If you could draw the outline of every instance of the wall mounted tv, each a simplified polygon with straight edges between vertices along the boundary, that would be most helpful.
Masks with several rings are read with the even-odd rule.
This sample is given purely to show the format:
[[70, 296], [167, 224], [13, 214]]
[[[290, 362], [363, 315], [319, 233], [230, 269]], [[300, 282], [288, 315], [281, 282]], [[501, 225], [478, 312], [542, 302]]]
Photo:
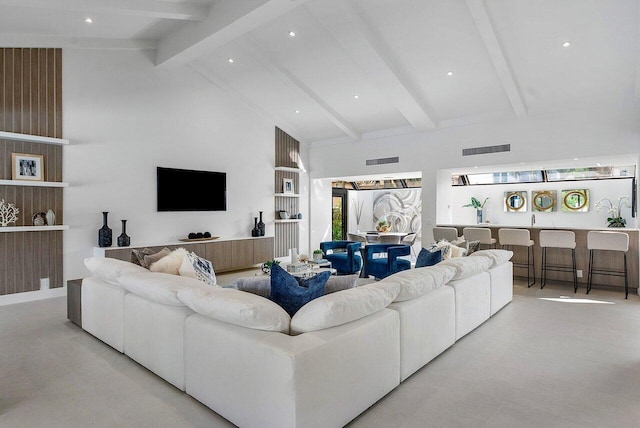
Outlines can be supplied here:
[[226, 211], [226, 173], [218, 172], [178, 169], [157, 167], [157, 211]]

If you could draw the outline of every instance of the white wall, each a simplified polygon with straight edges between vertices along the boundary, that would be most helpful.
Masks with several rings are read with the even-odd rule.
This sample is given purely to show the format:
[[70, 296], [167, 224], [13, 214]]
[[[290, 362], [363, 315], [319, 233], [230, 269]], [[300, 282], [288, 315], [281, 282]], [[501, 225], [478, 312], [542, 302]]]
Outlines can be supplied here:
[[[601, 110], [555, 112], [517, 120], [499, 121], [442, 129], [430, 132], [401, 135], [337, 145], [325, 144], [311, 145], [311, 179], [363, 175], [388, 174], [421, 170], [423, 185], [423, 213], [422, 217], [423, 239], [431, 239], [430, 230], [436, 222], [439, 183], [448, 175], [440, 170], [455, 168], [472, 168], [478, 166], [517, 164], [521, 162], [540, 162], [560, 159], [593, 158], [630, 153], [636, 165], [640, 164], [640, 103], [634, 99], [621, 105], [603, 106]], [[466, 148], [511, 143], [511, 152], [462, 157], [461, 150]], [[399, 156], [401, 163], [366, 167], [365, 159]], [[312, 231], [311, 242], [318, 241], [319, 237]], [[630, 222], [629, 227], [638, 227], [637, 219]], [[322, 224], [316, 223], [316, 230], [324, 229]], [[323, 194], [317, 203], [328, 200]], [[594, 227], [601, 224], [595, 221]], [[317, 210], [324, 209], [318, 205]]]
[[[535, 214], [535, 226], [564, 227], [606, 227], [607, 210], [597, 211], [595, 205], [602, 198], [610, 198], [615, 204], [619, 196], [631, 196], [631, 179], [618, 179], [617, 180], [581, 181], [558, 183], [522, 184], [505, 184], [486, 186], [476, 186], [450, 187], [449, 191], [450, 197], [447, 205], [439, 202], [438, 204], [446, 207], [449, 213], [445, 218], [450, 218], [452, 222], [444, 222], [459, 225], [476, 224], [476, 211], [471, 208], [462, 208], [462, 206], [469, 203], [472, 196], [482, 201], [488, 197], [483, 218], [493, 224], [512, 226], [529, 226], [531, 221], [531, 213]], [[561, 208], [561, 191], [572, 189], [589, 189], [589, 212], [563, 212]], [[557, 196], [556, 212], [532, 212], [531, 192], [539, 190], [556, 190]], [[504, 212], [504, 192], [525, 191], [527, 195], [527, 212]], [[632, 221], [630, 208], [623, 208], [622, 215], [628, 222]]]
[[[101, 211], [109, 211], [109, 226], [113, 229], [114, 243], [121, 232], [120, 219], [128, 219], [127, 230], [133, 245], [173, 241], [193, 231], [209, 231], [214, 235], [224, 237], [249, 237], [254, 217], [262, 209], [267, 227], [266, 234], [273, 236], [274, 202], [274, 126], [240, 104], [189, 68], [157, 70], [143, 52], [64, 50], [63, 55], [63, 87], [64, 137], [71, 140], [71, 145], [64, 149], [64, 180], [71, 184], [64, 192], [65, 204], [64, 221], [72, 227], [64, 235], [64, 270], [66, 279], [87, 276], [82, 260], [92, 254], [92, 247], [97, 246], [97, 231], [102, 223]], [[156, 213], [156, 166], [227, 172], [228, 208], [226, 212]]]

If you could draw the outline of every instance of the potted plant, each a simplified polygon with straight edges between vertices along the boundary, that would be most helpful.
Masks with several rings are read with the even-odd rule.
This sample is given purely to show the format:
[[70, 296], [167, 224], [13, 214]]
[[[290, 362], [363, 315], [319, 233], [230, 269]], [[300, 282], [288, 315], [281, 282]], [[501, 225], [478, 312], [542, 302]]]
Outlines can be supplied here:
[[477, 199], [475, 197], [471, 197], [471, 203], [469, 204], [463, 205], [463, 207], [472, 207], [476, 209], [477, 215], [477, 223], [480, 224], [483, 222], [483, 209], [485, 205], [489, 198], [485, 198], [485, 199], [482, 203]]
[[613, 228], [624, 228], [626, 225], [626, 220], [621, 215], [621, 211], [622, 207], [630, 208], [629, 200], [628, 196], [620, 196], [618, 199], [617, 206], [615, 206], [609, 198], [603, 198], [599, 200], [596, 204], [596, 208], [599, 212], [603, 208], [607, 208], [608, 215], [607, 219], [608, 227]]
[[323, 256], [323, 254], [322, 250], [318, 249], [317, 249], [313, 251], [313, 259], [314, 261], [321, 260]]
[[391, 226], [387, 221], [385, 218], [379, 220], [376, 226], [376, 230], [379, 232], [383, 233], [390, 232], [392, 227]]
[[274, 259], [263, 263], [261, 267], [262, 271], [266, 274], [270, 274], [272, 266], [275, 264], [276, 265], [280, 265], [280, 261]]

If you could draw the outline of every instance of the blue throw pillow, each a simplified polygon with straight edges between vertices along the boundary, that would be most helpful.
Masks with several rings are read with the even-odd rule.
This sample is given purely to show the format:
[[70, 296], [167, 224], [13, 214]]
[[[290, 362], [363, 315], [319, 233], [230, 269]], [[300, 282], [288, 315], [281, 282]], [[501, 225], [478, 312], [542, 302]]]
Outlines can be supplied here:
[[442, 261], [442, 250], [440, 249], [433, 251], [427, 250], [429, 249], [422, 248], [416, 260], [415, 267], [416, 268], [432, 266]]
[[273, 265], [271, 269], [271, 288], [270, 299], [282, 307], [292, 317], [301, 307], [312, 300], [324, 295], [325, 285], [331, 274], [329, 271], [322, 272], [309, 278], [304, 279], [295, 277], [291, 275], [278, 265]]

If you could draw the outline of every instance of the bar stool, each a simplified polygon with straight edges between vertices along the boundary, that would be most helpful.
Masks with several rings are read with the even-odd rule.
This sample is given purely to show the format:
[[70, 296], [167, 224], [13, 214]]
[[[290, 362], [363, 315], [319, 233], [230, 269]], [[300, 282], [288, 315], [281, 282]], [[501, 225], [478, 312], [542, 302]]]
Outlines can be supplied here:
[[[548, 230], [541, 230], [539, 234], [539, 242], [542, 249], [541, 290], [546, 285], [547, 271], [572, 272], [573, 276], [574, 293], [577, 292], [578, 285], [577, 278], [576, 262], [575, 249], [576, 245], [575, 238], [575, 233], [572, 231]], [[571, 249], [572, 262], [571, 266], [558, 264], [549, 264], [547, 261], [547, 248], [564, 249]]]
[[[589, 250], [589, 266], [587, 294], [591, 291], [593, 275], [601, 275], [620, 276], [625, 278], [625, 300], [628, 296], [627, 254], [629, 243], [629, 237], [626, 233], [620, 232], [598, 231], [590, 231], [587, 235], [587, 247]], [[604, 268], [597, 268], [593, 266], [593, 256], [595, 250], [604, 251], [612, 251], [623, 252], [624, 258], [624, 270], [619, 270]]]
[[[535, 273], [535, 260], [533, 248], [534, 245], [534, 241], [530, 239], [530, 233], [528, 229], [520, 229], [500, 228], [498, 232], [500, 244], [504, 249], [505, 247], [520, 246], [527, 247], [527, 264], [519, 262], [520, 263], [513, 262], [513, 267], [527, 268], [527, 286], [530, 287], [535, 284], [536, 280]], [[533, 270], [533, 282], [529, 282], [531, 277], [530, 270]]]
[[463, 230], [463, 235], [465, 240], [469, 242], [474, 241], [479, 241], [480, 243], [491, 247], [492, 245], [495, 249], [496, 239], [491, 237], [491, 229], [483, 227], [465, 227]]
[[437, 242], [444, 240], [451, 242], [458, 238], [458, 230], [454, 227], [434, 227], [433, 232], [434, 240]]

